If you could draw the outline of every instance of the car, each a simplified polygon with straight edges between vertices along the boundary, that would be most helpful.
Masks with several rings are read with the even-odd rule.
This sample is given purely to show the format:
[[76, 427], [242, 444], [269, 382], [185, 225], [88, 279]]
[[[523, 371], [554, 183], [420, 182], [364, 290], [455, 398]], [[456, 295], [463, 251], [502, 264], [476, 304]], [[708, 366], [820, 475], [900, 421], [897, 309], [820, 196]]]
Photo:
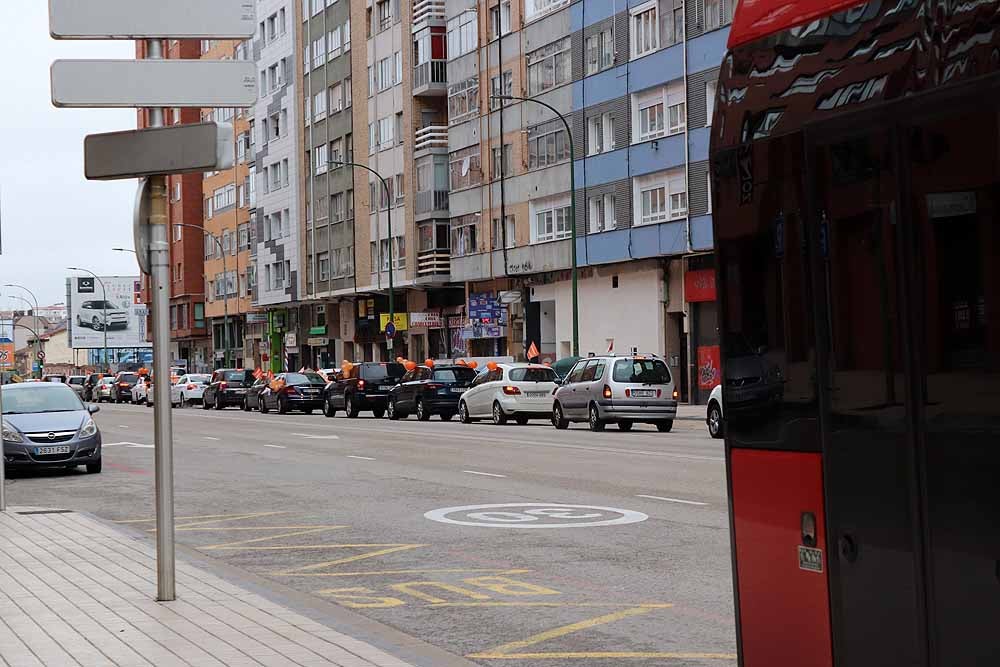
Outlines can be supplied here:
[[132, 389], [141, 377], [137, 373], [131, 372], [119, 372], [115, 378], [115, 387], [114, 402], [118, 403], [131, 402], [132, 398]]
[[151, 389], [151, 378], [147, 375], [143, 375], [136, 381], [131, 390], [131, 402], [134, 404], [143, 404], [147, 403], [148, 399], [152, 392]]
[[3, 397], [2, 443], [4, 467], [10, 470], [43, 467], [58, 467], [72, 469], [84, 464], [88, 473], [100, 473], [102, 468], [101, 433], [91, 415], [100, 410], [97, 405], [86, 406], [73, 390], [64, 384], [46, 383], [22, 383], [7, 385], [2, 388]]
[[718, 439], [724, 437], [723, 408], [722, 386], [721, 384], [714, 387], [711, 392], [707, 407], [706, 423], [710, 434], [712, 438]]
[[355, 418], [363, 411], [371, 411], [376, 418], [382, 418], [386, 412], [389, 392], [401, 379], [406, 374], [406, 370], [402, 364], [394, 362], [363, 362], [350, 366], [350, 373], [329, 384], [325, 391], [323, 409], [326, 417], [334, 417], [339, 410], [343, 410], [348, 418]]
[[243, 400], [248, 388], [254, 383], [252, 371], [241, 369], [218, 369], [212, 374], [209, 384], [204, 388], [202, 398], [202, 407], [207, 410], [213, 408], [219, 410], [231, 406], [242, 406]]
[[60, 383], [65, 384], [67, 381], [67, 376], [58, 374], [51, 374], [47, 375], [44, 375], [42, 379], [43, 382], [56, 383]]
[[273, 385], [269, 383], [268, 388], [258, 393], [258, 407], [261, 413], [267, 413], [274, 408], [280, 414], [285, 414], [293, 410], [309, 414], [315, 410], [322, 409], [324, 404], [324, 389], [327, 383], [326, 379], [317, 373], [308, 371], [301, 373], [281, 373], [275, 377]]
[[655, 355], [636, 355], [620, 356], [611, 355], [588, 357], [578, 361], [555, 392], [552, 410], [552, 423], [556, 429], [566, 429], [571, 422], [587, 422], [592, 431], [603, 431], [607, 424], [615, 423], [621, 431], [629, 431], [635, 423], [653, 423], [660, 432], [668, 432], [672, 429], [677, 410], [677, 395], [670, 371], [663, 359]]
[[253, 384], [249, 387], [243, 399], [242, 406], [244, 411], [250, 412], [260, 407], [260, 401], [261, 393], [269, 388], [269, 380], [265, 374], [259, 378], [255, 380]]
[[212, 376], [208, 374], [186, 374], [180, 376], [176, 382], [171, 385], [171, 400], [172, 404], [179, 407], [183, 407], [202, 402], [205, 388], [211, 380]]
[[83, 383], [83, 400], [89, 402], [96, 402], [95, 389], [100, 380], [101, 376], [99, 373], [89, 373]]
[[117, 307], [112, 302], [101, 300], [91, 300], [82, 302], [79, 311], [76, 315], [76, 324], [80, 327], [88, 327], [96, 331], [103, 331], [105, 327], [104, 322], [106, 321], [108, 330], [115, 329], [128, 329], [128, 313], [125, 309]]
[[67, 379], [67, 383], [77, 394], [83, 401], [84, 391], [84, 384], [88, 376], [79, 375], [77, 376], [69, 376]]
[[115, 377], [109, 375], [99, 379], [97, 384], [94, 389], [94, 401], [98, 403], [105, 402], [113, 402], [115, 399], [115, 394], [117, 389]]
[[411, 413], [415, 413], [419, 421], [428, 421], [432, 415], [438, 415], [443, 422], [449, 420], [458, 412], [460, 396], [470, 387], [477, 377], [477, 371], [464, 365], [418, 366], [404, 375], [398, 385], [389, 392], [387, 408], [387, 415], [391, 420], [404, 419]]
[[498, 425], [506, 424], [509, 418], [521, 425], [527, 424], [530, 419], [549, 419], [552, 411], [553, 395], [558, 383], [557, 373], [551, 368], [540, 364], [519, 363], [515, 364], [499, 364], [480, 373], [467, 391], [462, 394], [459, 400], [459, 417], [463, 424], [488, 418]]

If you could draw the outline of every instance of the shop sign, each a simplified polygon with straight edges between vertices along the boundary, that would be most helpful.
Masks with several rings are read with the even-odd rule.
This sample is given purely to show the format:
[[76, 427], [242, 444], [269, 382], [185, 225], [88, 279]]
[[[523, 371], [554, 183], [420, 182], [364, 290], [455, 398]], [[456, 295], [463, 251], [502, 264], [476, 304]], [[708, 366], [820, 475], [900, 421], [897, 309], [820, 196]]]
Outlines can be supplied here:
[[697, 348], [698, 372], [698, 386], [700, 390], [711, 391], [716, 386], [721, 383], [721, 355], [720, 348], [717, 344], [716, 346], [703, 346]]
[[324, 347], [328, 346], [329, 342], [329, 338], [325, 337], [312, 337], [307, 339], [307, 344], [311, 347]]
[[246, 317], [246, 324], [266, 324], [268, 321], [268, 317], [266, 313], [247, 313], [245, 317]]
[[506, 327], [498, 325], [487, 325], [473, 324], [462, 329], [462, 339], [466, 340], [490, 338], [506, 338]]
[[[404, 331], [408, 329], [408, 313], [394, 313], [393, 320], [396, 331]], [[384, 332], [389, 321], [389, 317], [388, 313], [380, 314], [380, 324], [379, 331]]]
[[285, 346], [289, 348], [297, 347], [298, 344], [296, 332], [289, 332], [285, 334], [284, 342]]
[[714, 269], [699, 270], [689, 271], [685, 274], [685, 298], [688, 303], [716, 301], [716, 277]]
[[469, 299], [469, 305], [468, 309], [469, 319], [474, 323], [478, 323], [488, 325], [506, 324], [506, 307], [499, 302], [494, 294], [490, 293], [471, 293]]
[[414, 312], [409, 314], [409, 323], [411, 327], [416, 328], [438, 329], [443, 328], [442, 318], [439, 313], [430, 311]]

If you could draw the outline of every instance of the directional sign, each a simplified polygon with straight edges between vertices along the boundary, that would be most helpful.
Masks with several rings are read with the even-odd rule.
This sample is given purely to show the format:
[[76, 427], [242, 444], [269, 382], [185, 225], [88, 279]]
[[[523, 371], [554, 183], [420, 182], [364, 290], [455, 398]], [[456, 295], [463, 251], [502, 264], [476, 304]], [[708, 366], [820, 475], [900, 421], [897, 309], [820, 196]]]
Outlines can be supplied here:
[[171, 38], [181, 39], [248, 39], [255, 34], [255, 16], [253, 0], [142, 0], [49, 0], [50, 32], [54, 39], [138, 39]]
[[250, 107], [257, 100], [256, 66], [252, 61], [183, 60], [58, 60], [51, 65], [51, 80], [52, 102], [57, 107], [126, 108], [155, 107]]
[[85, 176], [91, 180], [104, 180], [134, 178], [163, 174], [197, 173], [230, 169], [234, 161], [234, 136], [232, 125], [211, 122], [90, 135], [85, 138]]

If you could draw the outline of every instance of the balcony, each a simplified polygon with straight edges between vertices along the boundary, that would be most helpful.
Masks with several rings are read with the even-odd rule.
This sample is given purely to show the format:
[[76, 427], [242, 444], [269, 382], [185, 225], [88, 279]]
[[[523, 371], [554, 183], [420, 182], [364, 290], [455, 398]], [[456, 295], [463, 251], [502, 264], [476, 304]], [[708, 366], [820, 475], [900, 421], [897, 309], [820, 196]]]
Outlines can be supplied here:
[[445, 125], [431, 125], [416, 130], [414, 134], [414, 151], [415, 157], [424, 152], [448, 153], [448, 127]]
[[449, 207], [449, 193], [447, 189], [437, 190], [420, 191], [416, 192], [414, 200], [414, 214], [418, 216], [432, 214], [437, 214], [433, 217], [440, 217], [441, 212], [447, 212]]
[[432, 23], [437, 23], [444, 25], [446, 21], [445, 0], [414, 0], [412, 20], [414, 33]]
[[418, 265], [417, 268], [418, 279], [437, 278], [450, 276], [450, 251], [446, 248], [442, 249], [433, 249], [419, 252], [417, 260]]
[[447, 92], [447, 60], [431, 60], [415, 66], [413, 74], [413, 96], [445, 96]]

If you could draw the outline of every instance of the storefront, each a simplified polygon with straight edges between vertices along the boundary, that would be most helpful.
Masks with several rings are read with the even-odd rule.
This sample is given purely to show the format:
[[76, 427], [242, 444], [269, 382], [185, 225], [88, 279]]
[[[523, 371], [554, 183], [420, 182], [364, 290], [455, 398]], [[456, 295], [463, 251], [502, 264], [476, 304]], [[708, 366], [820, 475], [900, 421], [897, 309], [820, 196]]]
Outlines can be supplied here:
[[684, 281], [685, 291], [685, 300], [688, 305], [690, 333], [689, 370], [690, 403], [695, 404], [705, 404], [713, 388], [722, 382], [720, 343], [718, 329], [718, 310], [716, 302], [716, 277], [713, 255], [690, 257]]

